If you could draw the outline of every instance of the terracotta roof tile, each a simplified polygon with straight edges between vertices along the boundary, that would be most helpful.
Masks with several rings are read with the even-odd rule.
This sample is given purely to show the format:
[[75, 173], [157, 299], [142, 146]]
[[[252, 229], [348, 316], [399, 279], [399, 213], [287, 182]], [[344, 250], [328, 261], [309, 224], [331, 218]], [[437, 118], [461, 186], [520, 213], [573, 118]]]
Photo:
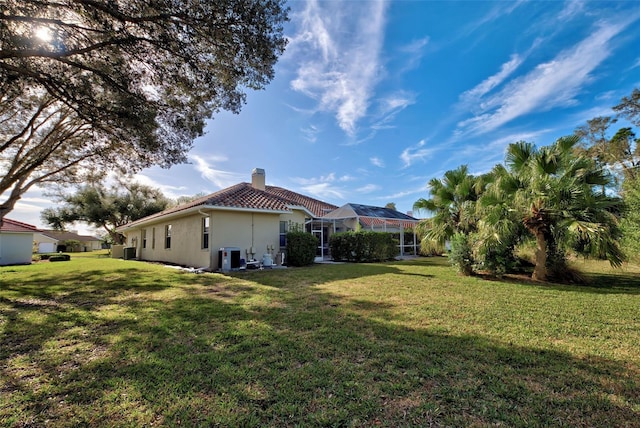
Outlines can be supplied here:
[[209, 206], [260, 210], [289, 211], [291, 206], [303, 206], [314, 215], [319, 217], [336, 208], [335, 206], [295, 192], [275, 186], [266, 186], [264, 191], [255, 188], [249, 183], [243, 182], [202, 197], [181, 205], [170, 208], [161, 212], [130, 223], [124, 227], [130, 227], [139, 223], [162, 217], [199, 206]]
[[0, 227], [0, 231], [5, 232], [36, 232], [38, 231], [37, 227], [29, 224], [10, 219], [4, 218]]

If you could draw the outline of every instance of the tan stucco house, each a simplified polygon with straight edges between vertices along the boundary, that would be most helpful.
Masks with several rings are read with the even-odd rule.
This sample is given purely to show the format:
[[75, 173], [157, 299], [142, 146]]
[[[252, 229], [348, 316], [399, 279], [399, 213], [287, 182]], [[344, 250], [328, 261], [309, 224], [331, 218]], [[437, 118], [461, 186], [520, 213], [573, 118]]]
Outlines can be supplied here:
[[33, 225], [6, 218], [4, 218], [0, 227], [0, 266], [24, 264], [28, 264], [32, 263], [33, 243], [34, 234], [38, 229]]
[[[135, 257], [141, 260], [166, 262], [180, 265], [213, 270], [228, 267], [237, 267], [238, 259], [251, 260], [262, 260], [265, 255], [269, 255], [275, 264], [279, 263], [286, 248], [285, 235], [293, 227], [304, 228], [308, 222], [334, 210], [337, 206], [279, 187], [265, 185], [265, 170], [257, 168], [252, 171], [252, 183], [244, 182], [133, 222], [117, 229], [126, 237], [126, 245], [135, 248]], [[233, 259], [231, 264], [226, 256], [232, 254]]]
[[[61, 251], [68, 252], [85, 252], [98, 250], [102, 248], [102, 242], [100, 238], [89, 235], [81, 235], [72, 231], [47, 230], [41, 229], [34, 234], [34, 240], [38, 253], [48, 253]], [[75, 243], [72, 246], [68, 245], [71, 241]]]

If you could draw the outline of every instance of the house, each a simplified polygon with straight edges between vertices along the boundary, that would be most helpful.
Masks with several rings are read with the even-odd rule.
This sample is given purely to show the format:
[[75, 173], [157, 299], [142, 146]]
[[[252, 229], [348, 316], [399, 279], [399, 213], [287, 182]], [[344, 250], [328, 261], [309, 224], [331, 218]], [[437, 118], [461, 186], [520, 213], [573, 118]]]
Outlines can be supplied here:
[[135, 248], [136, 257], [142, 260], [166, 262], [211, 270], [239, 267], [240, 260], [262, 260], [265, 255], [270, 256], [275, 263], [279, 263], [286, 248], [286, 233], [294, 227], [303, 230], [308, 222], [337, 208], [337, 206], [282, 188], [265, 184], [266, 177], [264, 169], [255, 168], [252, 173], [251, 183], [243, 182], [211, 194], [130, 223], [116, 230], [126, 236], [126, 245]]
[[49, 253], [62, 251], [67, 252], [84, 252], [98, 250], [102, 248], [102, 243], [100, 238], [88, 235], [79, 235], [78, 233], [71, 231], [45, 230], [40, 230], [34, 235], [34, 240], [37, 246], [38, 253]]
[[32, 260], [33, 246], [33, 241], [34, 233], [38, 231], [35, 226], [6, 218], [4, 218], [0, 227], [0, 266], [24, 264], [30, 264]]
[[[405, 242], [405, 229], [413, 229], [418, 220], [390, 209], [356, 204], [348, 204], [340, 208], [334, 205], [280, 187], [265, 185], [266, 176], [263, 169], [256, 168], [252, 172], [251, 184], [244, 182], [192, 201], [130, 223], [116, 230], [126, 236], [126, 243], [139, 260], [158, 261], [211, 270], [239, 268], [240, 261], [262, 260], [267, 257], [280, 264], [286, 249], [286, 233], [294, 228], [312, 233], [320, 240], [316, 256], [323, 258], [329, 255], [328, 244], [330, 235], [334, 233], [365, 228], [372, 230], [397, 233], [399, 237], [399, 254], [403, 255], [408, 250], [417, 255], [415, 233], [411, 242]], [[133, 258], [125, 253], [123, 258]]]

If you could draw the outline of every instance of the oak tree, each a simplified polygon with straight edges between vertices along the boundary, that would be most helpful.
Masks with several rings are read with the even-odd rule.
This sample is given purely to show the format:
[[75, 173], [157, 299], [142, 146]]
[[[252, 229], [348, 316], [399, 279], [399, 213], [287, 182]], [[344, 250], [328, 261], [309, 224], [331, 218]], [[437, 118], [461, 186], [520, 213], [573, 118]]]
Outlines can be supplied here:
[[0, 193], [0, 223], [21, 196], [34, 185], [78, 180], [83, 172], [118, 168], [129, 173], [152, 165], [167, 167], [184, 161], [194, 139], [203, 134], [205, 121], [221, 110], [238, 113], [246, 99], [246, 91], [263, 89], [274, 78], [274, 66], [286, 43], [282, 26], [289, 16], [283, 0], [112, 0], [107, 2], [92, 0], [5, 0], [0, 11]]

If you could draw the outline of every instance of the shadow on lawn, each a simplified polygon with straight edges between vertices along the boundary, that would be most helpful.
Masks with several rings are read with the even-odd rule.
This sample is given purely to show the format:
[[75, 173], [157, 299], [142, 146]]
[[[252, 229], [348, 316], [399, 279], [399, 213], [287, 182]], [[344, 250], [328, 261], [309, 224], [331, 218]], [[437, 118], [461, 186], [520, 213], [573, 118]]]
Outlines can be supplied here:
[[[640, 419], [640, 374], [636, 365], [595, 358], [578, 358], [568, 353], [514, 346], [477, 336], [457, 336], [380, 321], [392, 305], [352, 301], [307, 286], [304, 293], [293, 286], [269, 289], [244, 287], [221, 276], [185, 275], [182, 279], [190, 291], [164, 300], [145, 298], [146, 292], [170, 287], [176, 276], [149, 286], [91, 282], [33, 295], [35, 284], [26, 284], [21, 297], [0, 300], [0, 308], [7, 307], [0, 321], [0, 419], [16, 426], [122, 425], [243, 426], [483, 426], [490, 425], [523, 426], [638, 426]], [[145, 284], [144, 271], [127, 271], [129, 284]], [[371, 265], [373, 274], [389, 271], [393, 266]], [[115, 306], [112, 312], [97, 309]]]

